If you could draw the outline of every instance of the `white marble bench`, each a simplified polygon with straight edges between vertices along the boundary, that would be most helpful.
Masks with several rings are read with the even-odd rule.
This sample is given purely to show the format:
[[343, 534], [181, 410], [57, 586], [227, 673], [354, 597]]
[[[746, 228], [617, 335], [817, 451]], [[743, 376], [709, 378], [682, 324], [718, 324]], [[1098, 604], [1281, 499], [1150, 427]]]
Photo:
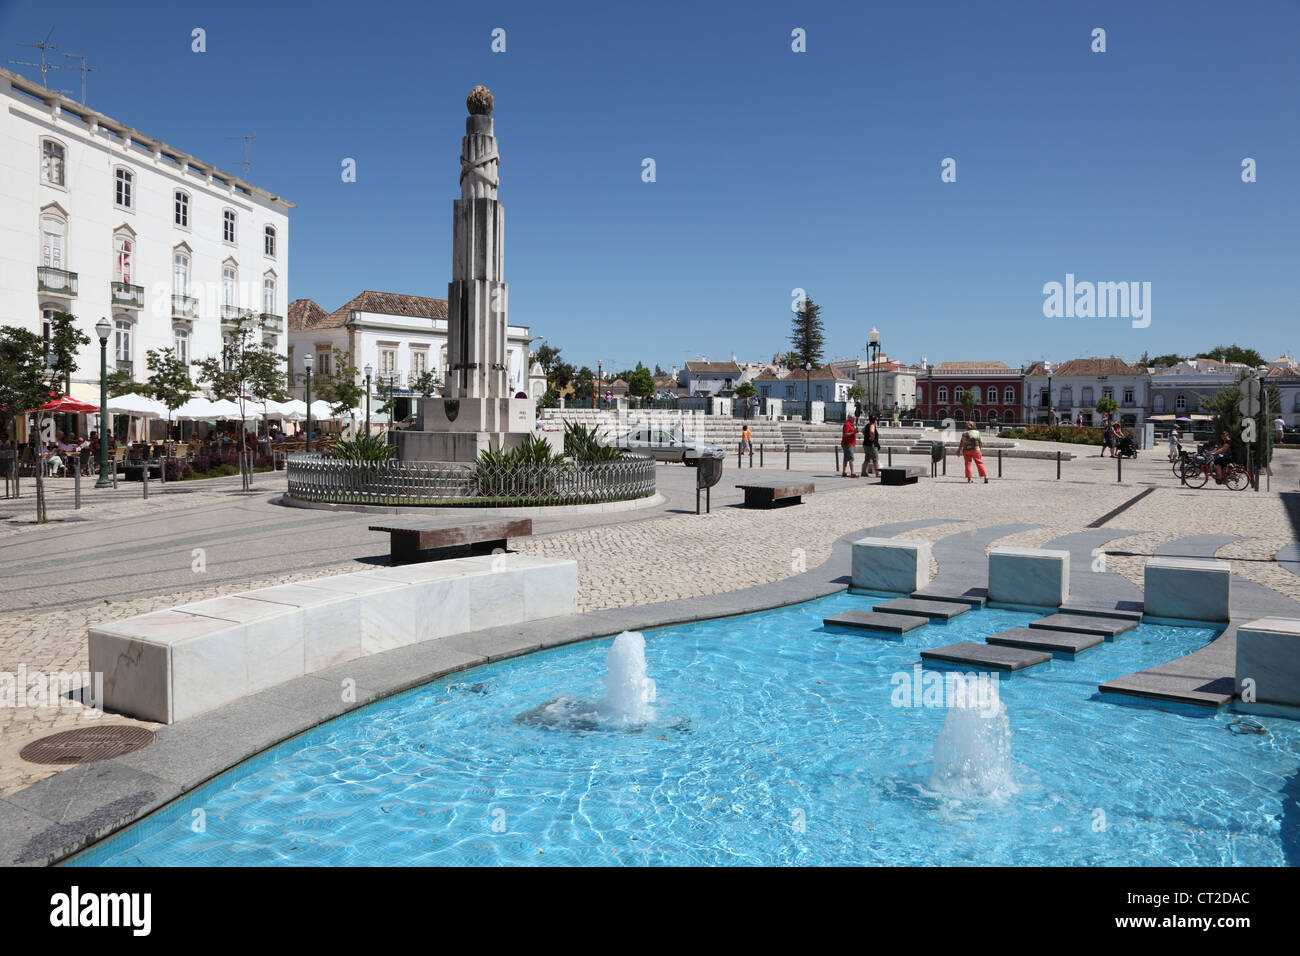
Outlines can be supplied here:
[[1243, 701], [1300, 707], [1300, 619], [1265, 618], [1241, 625], [1237, 630], [1235, 677], [1236, 691]]
[[924, 587], [930, 580], [931, 543], [926, 541], [891, 538], [863, 538], [852, 543], [851, 586], [859, 589], [909, 594]]
[[146, 720], [173, 723], [322, 668], [386, 650], [486, 628], [577, 613], [577, 562], [503, 553], [364, 571], [250, 591], [98, 625], [89, 629], [90, 671], [103, 674], [105, 707]]
[[1230, 617], [1230, 563], [1221, 561], [1202, 559], [1167, 557], [1152, 557], [1146, 561], [1144, 575], [1144, 614], [1150, 617], [1226, 623]]
[[1004, 604], [1039, 607], [1058, 607], [1069, 601], [1070, 555], [1068, 551], [1001, 546], [992, 549], [988, 556], [988, 601]]

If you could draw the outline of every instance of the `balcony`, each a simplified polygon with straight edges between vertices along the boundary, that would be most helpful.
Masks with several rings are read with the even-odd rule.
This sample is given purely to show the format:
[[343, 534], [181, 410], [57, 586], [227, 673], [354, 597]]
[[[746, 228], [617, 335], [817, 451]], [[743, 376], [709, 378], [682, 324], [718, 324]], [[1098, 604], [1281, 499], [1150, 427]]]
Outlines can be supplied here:
[[184, 295], [172, 294], [172, 318], [198, 319], [198, 299]]
[[223, 305], [221, 308], [221, 325], [224, 327], [232, 327], [238, 324], [242, 320], [246, 320], [254, 316], [250, 310], [231, 305]]
[[260, 313], [259, 318], [260, 322], [264, 331], [269, 332], [283, 332], [284, 324], [283, 317], [272, 313]]
[[77, 296], [78, 284], [78, 277], [77, 273], [51, 267], [38, 266], [38, 291], [50, 293], [71, 298]]
[[113, 281], [111, 285], [111, 297], [113, 305], [139, 310], [144, 308], [144, 287], [133, 285], [128, 283]]

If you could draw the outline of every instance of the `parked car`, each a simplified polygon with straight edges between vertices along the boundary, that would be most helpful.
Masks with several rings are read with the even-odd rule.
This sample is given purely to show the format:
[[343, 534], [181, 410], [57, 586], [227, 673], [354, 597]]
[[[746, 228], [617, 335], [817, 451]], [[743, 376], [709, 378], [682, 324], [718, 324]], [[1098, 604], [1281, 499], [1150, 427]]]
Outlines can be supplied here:
[[675, 429], [642, 426], [614, 440], [613, 444], [619, 448], [650, 455], [659, 461], [682, 462], [689, 467], [695, 466], [700, 457], [723, 458], [724, 450], [718, 446], [694, 440]]

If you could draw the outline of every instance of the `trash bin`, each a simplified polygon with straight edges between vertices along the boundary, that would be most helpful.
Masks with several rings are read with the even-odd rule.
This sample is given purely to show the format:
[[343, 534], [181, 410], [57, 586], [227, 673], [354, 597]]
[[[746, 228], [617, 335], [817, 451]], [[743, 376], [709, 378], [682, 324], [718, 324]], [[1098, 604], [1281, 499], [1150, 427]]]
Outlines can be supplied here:
[[704, 490], [712, 487], [720, 481], [724, 460], [720, 454], [716, 457], [710, 456], [700, 456], [697, 461], [696, 475], [697, 481], [697, 490]]

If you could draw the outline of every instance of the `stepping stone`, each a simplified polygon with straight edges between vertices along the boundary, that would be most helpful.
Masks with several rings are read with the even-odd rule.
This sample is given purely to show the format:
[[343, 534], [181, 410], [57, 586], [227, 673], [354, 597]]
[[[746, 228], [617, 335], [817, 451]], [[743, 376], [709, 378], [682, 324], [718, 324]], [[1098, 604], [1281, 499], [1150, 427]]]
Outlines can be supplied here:
[[1141, 609], [1136, 610], [1075, 605], [1062, 605], [1058, 612], [1062, 614], [1067, 614], [1128, 620], [1139, 623], [1143, 614]]
[[920, 655], [923, 660], [934, 660], [1011, 671], [1015, 671], [1052, 660], [1051, 652], [970, 642], [960, 642], [950, 645], [921, 651]]
[[893, 634], [901, 634], [930, 623], [929, 618], [896, 614], [853, 610], [823, 620], [826, 627], [842, 627]]
[[1104, 617], [1089, 616], [1074, 614], [1058, 613], [1029, 622], [1029, 628], [1074, 632], [1097, 635], [1110, 639], [1137, 626], [1138, 621]]
[[1104, 639], [1101, 635], [1045, 629], [1014, 628], [988, 637], [987, 642], [992, 645], [1022, 648], [1060, 653], [1076, 654], [1083, 650], [1103, 643]]
[[923, 616], [931, 620], [947, 621], [968, 611], [971, 607], [964, 603], [904, 598], [897, 598], [875, 605], [874, 611], [889, 614]]
[[927, 588], [912, 592], [910, 597], [914, 599], [962, 604], [971, 607], [983, 607], [987, 600], [987, 588], [971, 588], [959, 593], [955, 591], [933, 590]]

